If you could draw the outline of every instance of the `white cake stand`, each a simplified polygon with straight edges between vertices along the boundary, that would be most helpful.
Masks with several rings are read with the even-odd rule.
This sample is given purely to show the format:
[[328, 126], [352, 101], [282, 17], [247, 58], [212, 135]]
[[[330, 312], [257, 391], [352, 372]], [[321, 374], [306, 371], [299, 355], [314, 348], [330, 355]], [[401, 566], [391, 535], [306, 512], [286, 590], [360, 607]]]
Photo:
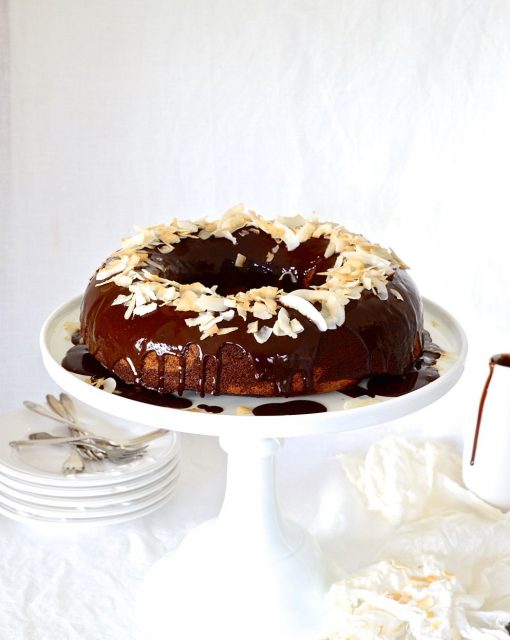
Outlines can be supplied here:
[[[139, 612], [143, 627], [142, 640], [234, 640], [318, 640], [321, 634], [323, 597], [331, 581], [328, 566], [315, 540], [303, 529], [283, 516], [275, 493], [275, 459], [284, 438], [357, 429], [388, 421], [409, 414], [437, 400], [453, 387], [461, 375], [467, 351], [467, 340], [461, 327], [451, 315], [431, 301], [425, 300], [425, 325], [434, 340], [447, 351], [439, 360], [440, 378], [424, 387], [397, 398], [350, 399], [338, 392], [312, 397], [327, 407], [326, 413], [291, 416], [236, 415], [239, 405], [253, 407], [265, 401], [261, 398], [213, 397], [213, 403], [224, 408], [221, 414], [201, 413], [150, 405], [107, 393], [85, 383], [83, 377], [71, 374], [59, 365], [69, 345], [69, 324], [78, 322], [80, 300], [78, 296], [57, 309], [43, 325], [40, 341], [44, 364], [57, 384], [83, 402], [109, 414], [149, 426], [162, 426], [182, 432], [219, 436], [221, 446], [228, 454], [227, 487], [221, 512], [215, 520], [202, 524], [187, 535], [177, 551], [163, 558], [154, 566], [141, 591]], [[209, 401], [192, 394], [184, 394], [196, 404]]]

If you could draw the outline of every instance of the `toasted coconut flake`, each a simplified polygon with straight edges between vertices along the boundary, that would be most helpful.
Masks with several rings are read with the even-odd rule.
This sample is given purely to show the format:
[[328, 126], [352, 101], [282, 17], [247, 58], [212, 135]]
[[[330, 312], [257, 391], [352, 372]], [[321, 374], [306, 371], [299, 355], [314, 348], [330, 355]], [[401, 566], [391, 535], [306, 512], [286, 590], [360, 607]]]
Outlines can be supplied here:
[[116, 388], [116, 383], [115, 379], [110, 377], [106, 378], [102, 377], [101, 378], [97, 378], [91, 377], [87, 382], [91, 385], [108, 393], [114, 393]]
[[303, 325], [301, 324], [297, 318], [294, 318], [290, 321], [290, 325], [293, 332], [297, 334], [301, 333], [304, 329]]
[[143, 304], [139, 306], [134, 308], [133, 315], [136, 316], [145, 316], [149, 313], [151, 313], [157, 310], [158, 306], [155, 302], [151, 302], [148, 304]]
[[307, 220], [303, 225], [297, 232], [297, 237], [300, 243], [306, 242], [307, 240], [311, 238], [315, 227], [313, 223]]
[[251, 334], [252, 333], [256, 333], [258, 330], [258, 322], [257, 320], [249, 323], [248, 322], [247, 329], [247, 333]]
[[262, 302], [256, 301], [253, 306], [252, 312], [255, 318], [262, 319], [269, 319], [272, 317], [272, 313], [268, 310], [266, 305]]
[[131, 276], [123, 274], [119, 274], [113, 278], [113, 282], [118, 286], [121, 287], [129, 288], [133, 281], [133, 276]]
[[220, 328], [218, 331], [218, 335], [225, 335], [234, 332], [238, 330], [238, 327], [223, 327], [225, 328]]
[[224, 320], [228, 321], [232, 320], [235, 314], [235, 311], [232, 309], [225, 311], [224, 312], [220, 314], [222, 320]]
[[193, 291], [189, 290], [181, 293], [180, 299], [179, 297], [175, 306], [177, 311], [200, 311], [201, 309], [196, 305], [197, 295]]
[[119, 294], [114, 300], [111, 304], [114, 306], [121, 304], [125, 304], [125, 303], [130, 301], [133, 296], [133, 294], [125, 295], [123, 294]]
[[77, 332], [80, 331], [80, 325], [78, 322], [66, 321], [68, 322], [64, 322], [64, 329], [66, 333], [68, 338], [71, 339], [72, 335]]
[[213, 318], [212, 314], [209, 314], [210, 318], [208, 318], [204, 320], [204, 315], [207, 315], [205, 314], [199, 314], [199, 315], [193, 318], [186, 318], [185, 320], [185, 324], [190, 327], [200, 325], [208, 321], [208, 320]]
[[266, 325], [261, 327], [258, 331], [253, 334], [258, 343], [265, 343], [270, 337], [272, 333], [272, 328]]
[[286, 335], [285, 331], [283, 329], [280, 325], [279, 321], [277, 320], [274, 324], [272, 330], [274, 335], [278, 337], [281, 337]]
[[212, 311], [221, 312], [226, 310], [225, 300], [220, 296], [215, 294], [211, 295], [206, 294], [202, 294], [198, 298], [195, 303], [197, 307], [201, 310], [207, 310]]
[[128, 256], [124, 256], [119, 259], [111, 261], [108, 265], [98, 271], [96, 275], [96, 279], [100, 281], [109, 278], [114, 275], [120, 273], [124, 270], [127, 265], [129, 260]]
[[269, 251], [266, 255], [266, 262], [269, 263], [274, 259], [274, 253], [271, 251]]
[[201, 323], [200, 328], [201, 331], [204, 332], [221, 322], [221, 317], [219, 316], [214, 316], [209, 320], [205, 320]]
[[135, 296], [131, 296], [131, 300], [130, 300], [125, 313], [124, 316], [125, 319], [129, 319], [131, 316], [134, 310], [136, 302]]
[[163, 287], [157, 289], [157, 298], [163, 302], [169, 303], [173, 301], [178, 295], [175, 286], [171, 286], [167, 288]]
[[285, 308], [281, 307], [278, 314], [278, 323], [279, 327], [284, 334], [290, 337], [296, 338], [298, 334], [295, 334], [291, 327], [289, 314]]
[[235, 263], [235, 267], [240, 268], [242, 268], [244, 265], [246, 261], [246, 256], [240, 253], [238, 253], [236, 257]]
[[317, 327], [321, 332], [327, 330], [327, 323], [319, 311], [314, 307], [312, 303], [299, 296], [291, 294], [287, 294], [280, 298], [280, 302], [286, 306], [297, 311], [306, 317], [317, 326]]
[[242, 416], [245, 415], [253, 415], [253, 410], [249, 407], [241, 405], [237, 407], [236, 411], [236, 415]]
[[214, 324], [204, 331], [203, 331], [201, 335], [200, 340], [203, 340], [210, 336], [218, 334], [219, 330], [216, 324]]

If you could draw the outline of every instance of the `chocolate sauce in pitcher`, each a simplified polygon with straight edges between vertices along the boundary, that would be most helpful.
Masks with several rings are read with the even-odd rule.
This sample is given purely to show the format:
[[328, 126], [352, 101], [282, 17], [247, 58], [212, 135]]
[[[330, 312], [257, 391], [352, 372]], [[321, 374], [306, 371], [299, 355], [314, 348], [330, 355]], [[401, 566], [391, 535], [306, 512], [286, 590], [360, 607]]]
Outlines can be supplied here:
[[478, 412], [474, 438], [470, 461], [470, 465], [474, 465], [481, 426], [481, 422], [486, 399], [491, 381], [494, 373], [494, 369], [496, 365], [510, 367], [510, 353], [504, 354], [497, 354], [491, 357], [489, 361], [489, 373], [482, 391], [482, 394], [480, 400]]

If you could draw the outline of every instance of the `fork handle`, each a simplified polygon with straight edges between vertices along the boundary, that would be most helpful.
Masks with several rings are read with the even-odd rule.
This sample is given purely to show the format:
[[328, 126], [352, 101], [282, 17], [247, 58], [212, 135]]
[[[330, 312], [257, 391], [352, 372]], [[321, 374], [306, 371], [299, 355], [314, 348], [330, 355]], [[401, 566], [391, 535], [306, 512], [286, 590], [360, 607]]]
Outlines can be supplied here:
[[[57, 437], [28, 440], [14, 440], [8, 443], [10, 446], [14, 447], [39, 444], [40, 445], [49, 445], [72, 444], [91, 444], [89, 443], [106, 444], [112, 446], [110, 440], [95, 436], [75, 436], [73, 437]], [[120, 448], [120, 444], [116, 446]]]
[[66, 437], [55, 437], [44, 439], [13, 440], [8, 444], [13, 447], [38, 444], [42, 445], [49, 444], [85, 444], [90, 443], [105, 444], [109, 446], [118, 448], [133, 447], [141, 445], [161, 437], [169, 433], [167, 429], [160, 428], [154, 431], [126, 440], [115, 442], [107, 438], [95, 435], [86, 435]]
[[121, 446], [135, 446], [146, 443], [164, 436], [168, 434], [169, 430], [163, 428], [159, 428], [159, 429], [131, 438], [128, 440], [122, 441], [120, 442]]

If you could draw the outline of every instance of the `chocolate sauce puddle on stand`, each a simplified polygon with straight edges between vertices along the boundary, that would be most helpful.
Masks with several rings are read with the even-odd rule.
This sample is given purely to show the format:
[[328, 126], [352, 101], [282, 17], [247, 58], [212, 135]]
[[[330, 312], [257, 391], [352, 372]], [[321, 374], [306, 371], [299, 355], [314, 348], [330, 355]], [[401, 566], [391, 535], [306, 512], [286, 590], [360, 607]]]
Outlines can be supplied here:
[[215, 414], [223, 412], [223, 408], [215, 405], [214, 405], [201, 404], [197, 405], [199, 409], [201, 409], [209, 413], [215, 413]]
[[89, 352], [86, 345], [77, 343], [68, 350], [61, 364], [63, 368], [70, 372], [82, 375], [90, 376], [94, 378], [109, 377], [113, 377]]
[[71, 341], [73, 345], [76, 345], [83, 344], [83, 339], [80, 330], [76, 330], [71, 336]]
[[479, 407], [473, 445], [470, 461], [470, 465], [474, 465], [476, 454], [483, 412], [484, 407], [490, 384], [494, 371], [495, 365], [510, 367], [510, 354], [498, 354], [491, 357], [489, 361], [489, 373], [482, 391]]
[[[179, 358], [179, 373], [178, 396], [162, 391], [164, 379], [164, 366], [160, 367], [158, 373], [159, 391], [145, 388], [139, 385], [127, 384], [109, 371], [90, 354], [83, 343], [79, 332], [75, 332], [72, 337], [73, 346], [67, 352], [62, 362], [62, 367], [73, 373], [89, 376], [93, 379], [112, 377], [116, 382], [116, 393], [128, 398], [160, 406], [181, 409], [192, 407], [192, 401], [181, 396], [185, 388], [187, 347], [182, 348]], [[372, 397], [376, 395], [395, 397], [403, 395], [428, 384], [440, 376], [434, 365], [444, 351], [432, 342], [429, 333], [424, 331], [424, 350], [420, 358], [410, 366], [410, 370], [399, 376], [384, 375], [374, 376], [367, 379], [365, 387], [362, 383], [340, 391], [350, 397], [355, 398], [365, 395]], [[272, 379], [281, 395], [287, 395], [290, 390], [290, 379], [287, 372], [300, 372], [307, 384], [310, 373], [309, 361], [300, 359], [293, 354], [289, 356], [273, 356], [263, 363], [261, 358], [256, 358], [257, 378], [269, 377], [267, 371], [268, 365], [272, 365]], [[268, 402], [257, 406], [253, 411], [254, 415], [295, 415], [324, 412], [328, 409], [319, 402], [307, 400], [294, 400], [281, 403]], [[214, 356], [209, 354], [201, 360], [201, 397], [205, 395], [206, 364], [210, 361], [214, 369], [214, 389], [217, 394], [221, 372], [221, 354]], [[215, 405], [201, 404], [197, 407], [209, 413], [219, 413], [223, 411], [222, 407]]]
[[378, 375], [368, 378], [365, 386], [359, 384], [339, 391], [353, 399], [365, 395], [373, 398], [377, 395], [387, 397], [398, 397], [425, 386], [439, 378], [439, 372], [434, 366], [444, 351], [432, 341], [429, 332], [423, 331], [423, 354], [410, 366], [409, 370], [400, 375]]
[[138, 385], [132, 385], [125, 383], [106, 369], [88, 352], [87, 347], [83, 344], [76, 344], [68, 350], [61, 364], [63, 368], [72, 373], [88, 376], [93, 380], [100, 378], [113, 378], [116, 382], [116, 387], [115, 392], [124, 397], [146, 403], [177, 409], [182, 409], [189, 408], [193, 403], [188, 398], [178, 397], [169, 393], [161, 393], [157, 391], [144, 388]]
[[273, 416], [294, 415], [326, 412], [327, 408], [319, 402], [307, 400], [293, 400], [291, 401], [276, 403], [272, 402], [264, 403], [255, 407], [253, 410], [253, 414], [259, 416]]

